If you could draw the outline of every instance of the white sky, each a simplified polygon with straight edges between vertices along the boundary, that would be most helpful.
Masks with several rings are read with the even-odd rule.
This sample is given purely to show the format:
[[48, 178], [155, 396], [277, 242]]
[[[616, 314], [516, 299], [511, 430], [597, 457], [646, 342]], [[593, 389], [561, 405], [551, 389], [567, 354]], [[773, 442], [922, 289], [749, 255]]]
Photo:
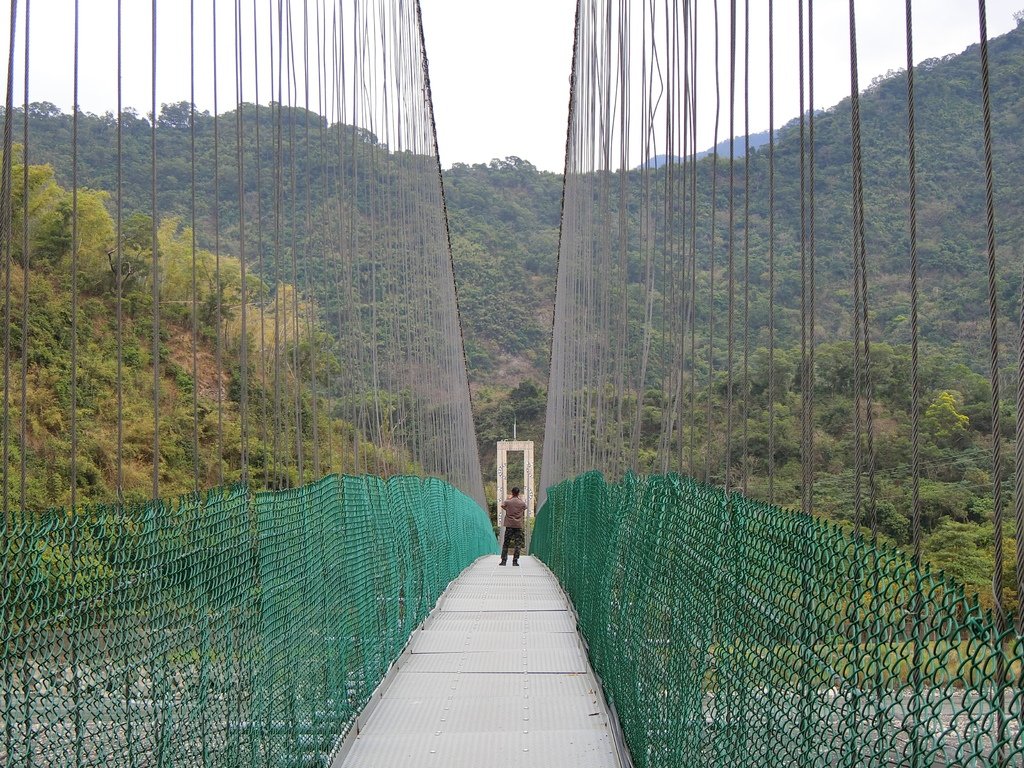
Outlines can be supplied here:
[[[447, 167], [454, 162], [476, 163], [510, 155], [523, 157], [544, 170], [563, 170], [575, 5], [575, 0], [522, 0], [499, 2], [492, 0], [421, 0], [442, 163]], [[857, 0], [860, 89], [867, 87], [874, 76], [906, 66], [904, 4], [898, 0]], [[815, 107], [824, 109], [850, 94], [848, 3], [844, 0], [819, 0], [815, 5]], [[963, 50], [979, 38], [977, 0], [914, 0], [915, 62]], [[776, 126], [799, 115], [796, 1], [775, 0]], [[767, 86], [767, 0], [751, 0], [751, 133], [768, 129]], [[713, 2], [703, 2], [698, 8], [702, 43], [709, 58], [697, 66], [704, 71], [697, 91], [704, 94], [698, 109], [708, 120], [699, 128], [698, 145], [702, 150], [713, 145], [714, 82], [713, 76]], [[1003, 34], [1014, 27], [1013, 12], [1024, 7], [1024, 0], [987, 0], [989, 37]], [[720, 0], [722, 119], [719, 140], [727, 139], [728, 57], [728, 1]], [[737, 67], [742, 70], [742, 30], [740, 26]], [[737, 109], [741, 109], [741, 87], [737, 87]], [[742, 133], [741, 112], [737, 116], [737, 133]], [[736, 3], [742, 16], [743, 0]]]
[[[575, 0], [421, 0], [442, 165], [486, 162], [495, 157], [520, 156], [545, 170], [560, 171], [563, 167]], [[72, 103], [73, 0], [32, 0], [30, 92], [31, 101], [51, 101], [68, 112]], [[81, 0], [79, 100], [83, 110], [99, 113], [116, 110], [116, 0]], [[846, 0], [819, 0], [815, 5], [816, 107], [829, 107], [848, 95], [850, 83]], [[857, 1], [861, 89], [875, 76], [905, 64], [903, 3], [893, 0]], [[976, 0], [915, 0], [915, 60], [961, 52], [979, 37]], [[189, 100], [189, 0], [159, 0], [157, 101], [161, 103]], [[150, 1], [122, 0], [125, 75], [122, 83], [124, 105], [149, 113], [151, 84]], [[776, 125], [783, 124], [797, 115], [796, 0], [776, 0]], [[766, 0], [750, 0], [752, 23], [751, 132], [767, 129]], [[219, 0], [218, 19], [219, 109], [234, 108], [233, 0]], [[204, 51], [195, 98], [201, 109], [212, 109], [211, 0], [197, 0], [197, 51]], [[698, 127], [698, 146], [711, 146], [714, 97], [711, 57], [700, 62], [700, 113], [709, 118]], [[1013, 12], [1024, 8], [1024, 0], [988, 0], [989, 35], [1001, 35], [1013, 27]], [[718, 139], [727, 139], [728, 1], [720, 0], [723, 120]], [[17, 30], [15, 102], [21, 102], [24, 4], [21, 0]], [[700, 4], [702, 49], [712, 56], [712, 2]], [[261, 103], [268, 100], [267, 57], [261, 53]], [[9, 4], [0, 3], [0, 29], [10, 32]], [[252, 1], [243, 0], [243, 28], [252, 29]], [[244, 87], [244, 99], [254, 99], [251, 75]], [[242, 68], [252, 73], [251, 50]], [[6, 56], [0, 74], [6, 77]], [[270, 0], [258, 0], [263, 9]]]

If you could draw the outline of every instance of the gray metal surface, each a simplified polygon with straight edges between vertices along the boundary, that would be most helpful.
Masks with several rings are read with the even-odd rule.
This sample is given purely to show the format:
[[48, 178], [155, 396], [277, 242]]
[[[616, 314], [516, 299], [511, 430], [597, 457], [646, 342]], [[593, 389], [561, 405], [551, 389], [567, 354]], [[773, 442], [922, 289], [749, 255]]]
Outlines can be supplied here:
[[578, 647], [578, 640], [575, 633], [534, 631], [530, 633], [524, 628], [515, 628], [504, 632], [483, 629], [476, 631], [471, 630], [453, 631], [435, 630], [417, 633], [412, 648], [413, 653], [437, 653], [450, 652], [450, 648], [454, 646], [468, 652], [505, 651], [525, 648], [528, 639], [531, 650], [542, 649], [555, 649], [570, 650]]
[[453, 631], [478, 630], [484, 632], [517, 632], [527, 628], [546, 633], [571, 633], [576, 636], [576, 625], [573, 616], [565, 611], [525, 612], [447, 612], [437, 611], [427, 622], [424, 628], [436, 631]]
[[546, 768], [619, 768], [620, 762], [603, 700], [575, 630], [575, 621], [558, 586], [548, 571], [527, 556], [521, 559], [521, 567], [498, 567], [498, 557], [487, 557], [468, 569], [449, 589], [421, 630], [417, 631], [390, 682], [365, 723], [332, 768], [403, 768], [408, 764], [420, 767], [473, 768], [480, 766]]

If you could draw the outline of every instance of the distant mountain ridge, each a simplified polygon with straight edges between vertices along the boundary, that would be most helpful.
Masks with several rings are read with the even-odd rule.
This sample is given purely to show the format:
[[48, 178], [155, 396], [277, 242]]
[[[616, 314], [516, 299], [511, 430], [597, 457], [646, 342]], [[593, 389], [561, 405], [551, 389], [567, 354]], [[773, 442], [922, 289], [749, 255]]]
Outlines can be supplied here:
[[[696, 153], [695, 158], [699, 160], [711, 155], [717, 150], [720, 157], [728, 157], [730, 141], [727, 139], [722, 141], [716, 146]], [[749, 143], [752, 151], [768, 144], [769, 140], [769, 130], [756, 133], [749, 134]], [[646, 163], [636, 167], [661, 168], [669, 161], [669, 156], [664, 154], [658, 154]], [[734, 157], [745, 157], [746, 146], [743, 135], [735, 137], [733, 147]], [[676, 164], [682, 164], [685, 159], [681, 156], [671, 156]], [[779, 129], [776, 129], [776, 138], [778, 138]]]

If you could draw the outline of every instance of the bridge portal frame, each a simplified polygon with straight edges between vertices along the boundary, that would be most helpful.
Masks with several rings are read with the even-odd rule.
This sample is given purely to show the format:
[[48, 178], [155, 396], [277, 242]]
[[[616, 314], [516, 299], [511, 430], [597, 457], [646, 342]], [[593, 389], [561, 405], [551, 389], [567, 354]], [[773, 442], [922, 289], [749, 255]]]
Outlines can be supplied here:
[[523, 498], [527, 505], [525, 524], [526, 549], [528, 553], [532, 530], [532, 521], [535, 516], [534, 442], [526, 440], [503, 440], [497, 442], [496, 483], [497, 515], [499, 526], [499, 543], [504, 539], [504, 514], [499, 504], [508, 497], [508, 453], [522, 452], [524, 456], [524, 482], [522, 492]]

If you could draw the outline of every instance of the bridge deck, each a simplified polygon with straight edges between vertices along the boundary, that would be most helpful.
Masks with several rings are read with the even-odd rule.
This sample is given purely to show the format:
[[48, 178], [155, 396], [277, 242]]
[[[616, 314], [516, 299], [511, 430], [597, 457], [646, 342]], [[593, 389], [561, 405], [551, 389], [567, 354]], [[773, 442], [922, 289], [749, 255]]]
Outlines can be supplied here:
[[398, 766], [461, 768], [528, 766], [535, 768], [618, 768], [620, 763], [607, 712], [577, 633], [574, 618], [554, 577], [534, 559], [524, 556], [519, 567], [499, 567], [496, 555], [479, 559], [452, 584], [414, 639], [364, 726], [335, 763], [335, 768], [394, 768]]

